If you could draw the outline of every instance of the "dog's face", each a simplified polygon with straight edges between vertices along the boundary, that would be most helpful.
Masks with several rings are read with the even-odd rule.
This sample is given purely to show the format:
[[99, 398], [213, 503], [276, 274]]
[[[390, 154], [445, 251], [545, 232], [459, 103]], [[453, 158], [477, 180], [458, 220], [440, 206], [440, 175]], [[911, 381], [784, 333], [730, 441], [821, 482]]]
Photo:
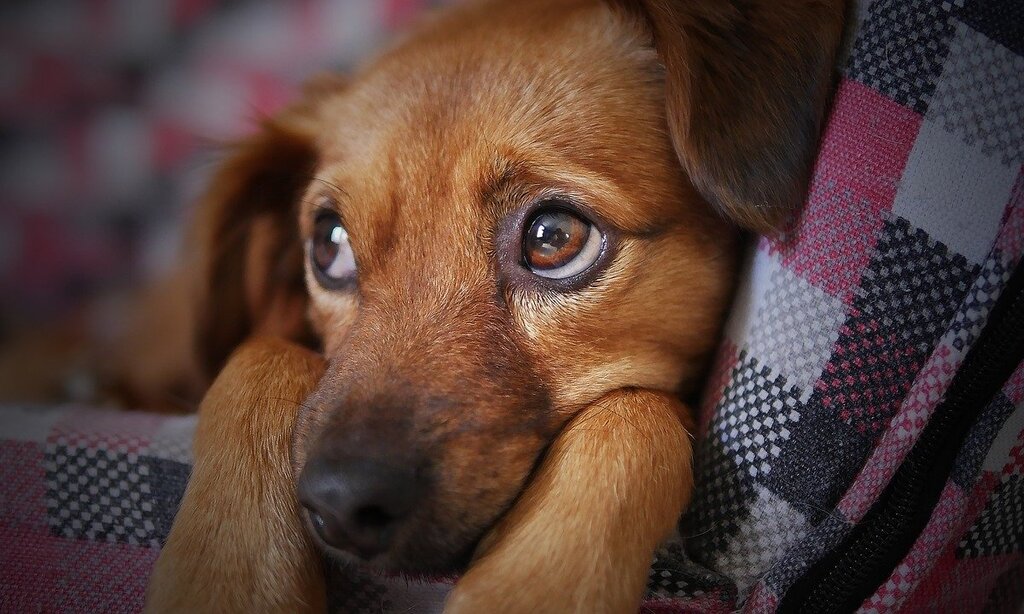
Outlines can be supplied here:
[[[448, 569], [466, 560], [476, 542], [517, 497], [549, 441], [579, 410], [610, 391], [626, 387], [678, 390], [692, 386], [715, 340], [734, 274], [737, 230], [708, 201], [729, 212], [727, 195], [693, 185], [716, 180], [692, 176], [694, 167], [673, 129], [666, 71], [671, 62], [652, 47], [650, 27], [630, 9], [594, 1], [565, 2], [529, 1], [464, 7], [410, 37], [345, 83], [328, 81], [312, 87], [304, 101], [274, 121], [227, 171], [249, 203], [218, 207], [210, 226], [224, 230], [240, 215], [246, 231], [234, 234], [241, 257], [211, 265], [211, 292], [223, 292], [234, 276], [246, 328], [300, 336], [307, 321], [330, 363], [326, 374], [301, 411], [294, 448], [300, 498], [309, 509], [311, 529], [331, 551], [353, 553], [380, 566], [407, 569]], [[744, 221], [763, 226], [764, 211], [755, 210]], [[216, 192], [216, 203], [240, 201]]]
[[700, 363], [715, 338], [732, 271], [732, 230], [688, 187], [664, 127], [664, 102], [656, 53], [603, 6], [548, 9], [541, 24], [532, 11], [453, 24], [423, 40], [414, 39], [383, 58], [323, 104], [317, 166], [299, 211], [311, 318], [331, 362], [328, 373], [308, 403], [300, 447], [307, 456], [340, 458], [335, 463], [374, 461], [415, 469], [416, 475], [403, 487], [419, 491], [411, 511], [395, 528], [382, 562], [404, 567], [451, 564], [510, 505], [548, 441], [573, 414], [608, 391], [627, 386], [672, 390]]

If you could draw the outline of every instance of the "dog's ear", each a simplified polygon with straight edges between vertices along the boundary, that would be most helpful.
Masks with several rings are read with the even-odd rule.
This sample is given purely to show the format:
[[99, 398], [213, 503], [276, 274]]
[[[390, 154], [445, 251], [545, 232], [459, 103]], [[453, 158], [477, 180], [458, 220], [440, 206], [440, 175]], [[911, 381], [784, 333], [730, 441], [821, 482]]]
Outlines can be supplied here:
[[305, 87], [300, 101], [261, 123], [257, 133], [230, 148], [228, 156], [213, 175], [193, 225], [198, 272], [195, 290], [195, 345], [202, 368], [208, 377], [215, 375], [233, 349], [253, 333], [265, 333], [304, 343], [313, 337], [306, 319], [307, 300], [303, 276], [303, 248], [300, 242], [297, 220], [299, 200], [318, 162], [315, 141], [319, 123], [318, 110], [323, 99], [343, 86], [340, 77], [319, 77]]
[[801, 203], [816, 149], [820, 126], [833, 82], [833, 62], [840, 40], [846, 0], [616, 0], [612, 4], [647, 26], [665, 69], [667, 117], [674, 148], [696, 188], [712, 205], [743, 227], [762, 233], [775, 232]]

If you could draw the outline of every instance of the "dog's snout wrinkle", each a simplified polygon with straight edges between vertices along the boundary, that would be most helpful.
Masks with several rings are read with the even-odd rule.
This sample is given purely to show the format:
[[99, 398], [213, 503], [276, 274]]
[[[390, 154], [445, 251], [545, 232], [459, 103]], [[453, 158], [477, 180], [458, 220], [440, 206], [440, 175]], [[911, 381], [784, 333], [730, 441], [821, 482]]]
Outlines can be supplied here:
[[328, 547], [354, 554], [365, 560], [384, 552], [389, 548], [397, 530], [414, 510], [423, 490], [422, 480], [413, 469], [372, 458], [319, 456], [310, 460], [301, 473], [298, 484], [298, 499], [306, 509], [315, 534]]

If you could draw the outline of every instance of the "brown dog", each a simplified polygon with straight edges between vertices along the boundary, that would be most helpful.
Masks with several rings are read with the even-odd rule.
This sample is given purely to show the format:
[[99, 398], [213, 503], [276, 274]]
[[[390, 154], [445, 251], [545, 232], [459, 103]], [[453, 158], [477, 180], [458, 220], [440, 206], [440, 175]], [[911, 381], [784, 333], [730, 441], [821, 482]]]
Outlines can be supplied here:
[[[193, 316], [207, 374], [216, 372], [239, 346], [202, 404], [193, 478], [151, 584], [151, 611], [287, 611], [323, 607], [323, 590], [312, 542], [333, 555], [402, 570], [450, 570], [472, 563], [447, 603], [451, 611], [627, 611], [638, 606], [653, 549], [674, 525], [690, 494], [689, 410], [677, 399], [694, 391], [717, 335], [734, 280], [739, 228], [775, 231], [802, 197], [827, 96], [844, 9], [841, 0], [656, 1], [512, 0], [455, 7], [406, 38], [349, 80], [324, 78], [311, 85], [300, 102], [269, 121], [217, 173], [197, 224], [198, 300]], [[325, 361], [283, 341], [247, 340], [258, 333], [319, 344]]]

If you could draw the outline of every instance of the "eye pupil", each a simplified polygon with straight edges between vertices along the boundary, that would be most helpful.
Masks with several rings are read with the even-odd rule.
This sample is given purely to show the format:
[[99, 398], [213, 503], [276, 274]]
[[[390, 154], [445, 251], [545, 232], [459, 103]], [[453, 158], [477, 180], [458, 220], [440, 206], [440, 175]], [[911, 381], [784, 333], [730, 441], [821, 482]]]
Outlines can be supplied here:
[[315, 220], [311, 239], [310, 258], [318, 280], [323, 284], [328, 286], [347, 279], [355, 272], [355, 265], [348, 239], [348, 235], [338, 216], [333, 213], [321, 213]]
[[327, 270], [330, 266], [337, 256], [339, 249], [341, 226], [335, 226], [332, 228], [322, 228], [314, 242], [314, 255], [316, 260], [316, 264], [323, 270]]
[[582, 270], [588, 268], [592, 261], [578, 262], [598, 255], [600, 241], [592, 224], [570, 211], [555, 206], [541, 209], [529, 220], [524, 237], [524, 264], [533, 272], [544, 277], [557, 278], [572, 276], [578, 272], [570, 265], [574, 263]]
[[541, 223], [538, 226], [536, 239], [539, 248], [547, 249], [555, 251], [565, 246], [570, 240], [569, 232], [558, 226], [546, 226]]
[[544, 211], [534, 217], [528, 236], [526, 248], [526, 261], [532, 268], [542, 269], [554, 268], [563, 264], [576, 255], [583, 243], [583, 234], [589, 228], [582, 220], [566, 212], [557, 211]]

